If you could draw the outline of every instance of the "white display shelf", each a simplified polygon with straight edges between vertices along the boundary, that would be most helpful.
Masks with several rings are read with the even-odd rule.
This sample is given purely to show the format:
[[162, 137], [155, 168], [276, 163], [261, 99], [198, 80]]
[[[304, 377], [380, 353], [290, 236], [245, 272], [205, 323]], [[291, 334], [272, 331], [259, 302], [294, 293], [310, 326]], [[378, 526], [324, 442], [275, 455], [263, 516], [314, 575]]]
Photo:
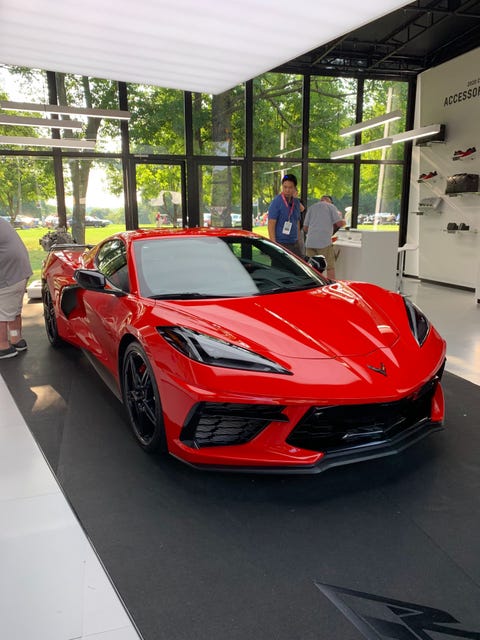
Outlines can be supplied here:
[[462, 197], [471, 195], [474, 196], [480, 196], [480, 192], [473, 192], [466, 191], [468, 192], [452, 193], [446, 193], [445, 195], [449, 197]]

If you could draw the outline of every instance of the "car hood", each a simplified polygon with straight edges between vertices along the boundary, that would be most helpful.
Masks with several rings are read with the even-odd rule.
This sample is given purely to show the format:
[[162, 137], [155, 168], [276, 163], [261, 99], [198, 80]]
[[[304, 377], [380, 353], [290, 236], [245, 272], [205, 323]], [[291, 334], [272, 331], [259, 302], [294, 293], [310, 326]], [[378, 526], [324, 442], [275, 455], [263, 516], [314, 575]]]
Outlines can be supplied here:
[[[158, 303], [162, 308], [162, 317], [171, 319], [172, 324], [179, 324], [259, 352], [275, 354], [285, 358], [332, 358], [365, 355], [379, 349], [391, 347], [398, 338], [398, 330], [378, 307], [374, 307], [350, 287], [344, 284], [338, 283], [325, 287], [311, 290], [254, 297], [202, 301], [162, 302]], [[173, 314], [165, 313], [167, 306], [170, 311], [176, 310]]]

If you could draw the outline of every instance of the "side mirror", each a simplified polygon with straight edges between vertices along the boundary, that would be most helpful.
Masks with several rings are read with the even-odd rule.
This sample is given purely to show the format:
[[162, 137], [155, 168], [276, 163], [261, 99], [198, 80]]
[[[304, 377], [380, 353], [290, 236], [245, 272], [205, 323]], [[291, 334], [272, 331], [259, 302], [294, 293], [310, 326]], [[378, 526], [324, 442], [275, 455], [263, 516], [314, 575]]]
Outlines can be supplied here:
[[312, 267], [318, 271], [323, 274], [324, 272], [327, 268], [327, 263], [326, 258], [322, 255], [316, 255], [316, 256], [309, 257], [308, 262]]
[[96, 270], [78, 269], [74, 273], [74, 278], [78, 285], [84, 289], [92, 291], [96, 291], [119, 296], [126, 295], [125, 292], [115, 288], [107, 288], [107, 279], [103, 274]]

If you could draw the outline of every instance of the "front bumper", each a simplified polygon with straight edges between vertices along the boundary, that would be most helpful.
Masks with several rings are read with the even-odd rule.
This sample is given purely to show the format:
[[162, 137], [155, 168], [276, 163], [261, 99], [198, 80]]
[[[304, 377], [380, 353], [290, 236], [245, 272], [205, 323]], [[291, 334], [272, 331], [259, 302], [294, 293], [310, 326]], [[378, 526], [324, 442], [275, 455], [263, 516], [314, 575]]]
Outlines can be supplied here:
[[414, 393], [397, 401], [362, 404], [350, 404], [330, 406], [275, 406], [248, 404], [211, 403], [201, 402], [195, 405], [185, 421], [180, 436], [170, 450], [172, 454], [193, 467], [212, 470], [265, 473], [319, 473], [329, 468], [397, 454], [431, 433], [439, 431], [443, 424], [444, 400], [440, 379], [443, 367], [430, 380]]

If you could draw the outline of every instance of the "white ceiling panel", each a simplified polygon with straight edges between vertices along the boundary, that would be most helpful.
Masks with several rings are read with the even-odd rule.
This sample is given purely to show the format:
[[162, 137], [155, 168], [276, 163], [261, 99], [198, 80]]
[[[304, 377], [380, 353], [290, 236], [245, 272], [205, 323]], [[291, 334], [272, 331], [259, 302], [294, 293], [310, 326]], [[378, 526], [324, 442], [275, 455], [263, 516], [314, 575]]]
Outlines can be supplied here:
[[392, 0], [299, 0], [295, 2], [284, 0], [169, 0], [80, 0], [0, 0], [0, 63], [78, 74], [121, 81], [150, 84], [178, 89], [217, 94], [288, 61], [350, 31], [409, 3]]

